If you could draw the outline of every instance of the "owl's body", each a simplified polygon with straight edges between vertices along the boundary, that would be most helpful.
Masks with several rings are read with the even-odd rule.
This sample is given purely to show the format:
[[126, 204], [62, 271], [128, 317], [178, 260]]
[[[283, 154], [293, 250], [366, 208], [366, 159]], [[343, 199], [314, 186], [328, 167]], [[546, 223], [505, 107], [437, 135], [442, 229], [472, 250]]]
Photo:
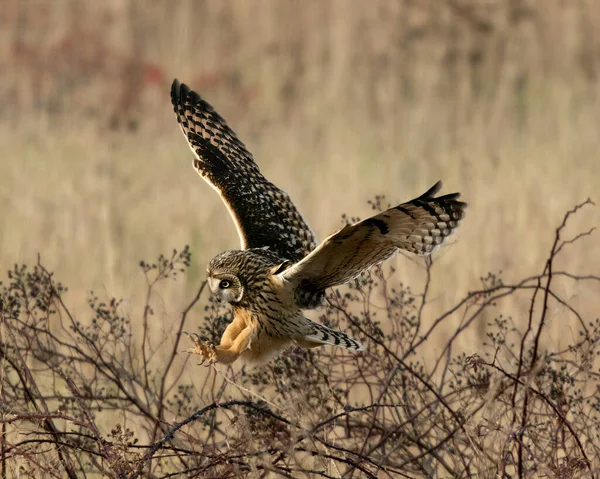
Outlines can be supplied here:
[[[333, 331], [306, 318], [303, 313], [303, 309], [314, 308], [324, 299], [322, 293], [297, 297], [295, 288], [279, 274], [287, 265], [289, 261], [265, 249], [256, 248], [247, 250], [226, 251], [220, 254], [211, 261], [208, 268], [208, 280], [211, 290], [218, 299], [229, 303], [233, 306], [234, 320], [225, 331], [220, 345], [215, 348], [216, 360], [225, 364], [238, 358], [229, 352], [233, 347], [234, 351], [242, 350], [241, 358], [251, 362], [264, 362], [286, 347], [296, 343], [306, 347], [313, 347], [325, 344], [341, 345], [349, 349], [361, 349], [360, 344], [342, 332]], [[231, 282], [226, 289], [221, 287], [222, 281]]]
[[234, 316], [216, 347], [194, 339], [196, 346], [190, 351], [200, 355], [203, 361], [229, 364], [239, 358], [254, 362], [264, 362], [289, 345], [296, 344], [308, 348], [328, 344], [354, 350], [362, 349], [361, 344], [344, 333], [332, 330], [305, 317], [302, 310], [315, 308], [323, 302], [327, 288], [345, 283], [370, 267], [392, 256], [400, 249], [421, 255], [431, 254], [454, 230], [463, 217], [466, 204], [457, 200], [458, 193], [434, 197], [441, 186], [440, 181], [421, 196], [357, 223], [348, 225], [331, 235], [316, 247], [314, 235], [287, 194], [265, 179], [250, 154], [221, 117], [197, 94], [175, 80], [172, 87], [171, 97], [180, 125], [195, 155], [194, 166], [198, 172], [222, 197], [238, 229], [242, 249], [219, 254], [210, 262], [207, 272], [210, 289], [217, 299], [232, 304]]

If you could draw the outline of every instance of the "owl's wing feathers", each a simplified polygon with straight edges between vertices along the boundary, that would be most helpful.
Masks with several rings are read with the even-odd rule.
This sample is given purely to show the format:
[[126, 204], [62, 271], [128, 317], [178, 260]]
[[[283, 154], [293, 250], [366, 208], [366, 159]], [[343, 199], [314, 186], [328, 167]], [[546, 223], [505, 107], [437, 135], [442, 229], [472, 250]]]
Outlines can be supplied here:
[[459, 193], [449, 194], [435, 198], [434, 196], [441, 187], [440, 181], [420, 197], [354, 224], [348, 225], [331, 235], [306, 257], [279, 274], [281, 279], [291, 283], [290, 287], [294, 289], [297, 297], [310, 292], [318, 292], [330, 287], [342, 284], [357, 276], [363, 271], [394, 255], [400, 249], [421, 255], [429, 255], [441, 245], [448, 236], [452, 234], [465, 214], [466, 203], [457, 200]]
[[293, 261], [298, 261], [309, 253], [315, 246], [314, 235], [287, 194], [268, 181], [261, 173], [251, 154], [218, 113], [194, 91], [174, 80], [171, 90], [171, 100], [181, 128], [196, 156], [194, 166], [197, 171], [220, 195], [227, 207], [236, 225], [240, 237], [242, 249], [266, 247], [280, 256]]

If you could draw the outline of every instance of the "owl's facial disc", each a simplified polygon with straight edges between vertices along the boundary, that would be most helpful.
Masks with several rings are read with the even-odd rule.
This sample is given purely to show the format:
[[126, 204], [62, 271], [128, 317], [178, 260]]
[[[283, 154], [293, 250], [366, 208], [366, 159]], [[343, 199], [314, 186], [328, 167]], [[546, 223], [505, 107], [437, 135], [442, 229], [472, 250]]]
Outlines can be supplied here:
[[243, 294], [243, 288], [240, 281], [235, 275], [228, 273], [209, 272], [208, 277], [208, 281], [211, 291], [218, 301], [222, 301], [228, 303], [235, 303], [241, 301]]

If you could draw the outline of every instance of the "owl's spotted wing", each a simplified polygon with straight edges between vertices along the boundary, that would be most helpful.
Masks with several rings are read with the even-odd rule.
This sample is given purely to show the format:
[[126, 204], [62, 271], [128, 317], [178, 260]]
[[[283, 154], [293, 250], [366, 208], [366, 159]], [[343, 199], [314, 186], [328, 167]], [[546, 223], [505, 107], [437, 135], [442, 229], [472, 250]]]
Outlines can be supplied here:
[[390, 257], [400, 249], [421, 255], [430, 255], [455, 230], [465, 213], [466, 203], [457, 200], [459, 192], [434, 198], [441, 187], [440, 181], [429, 190], [418, 198], [390, 209], [357, 223], [346, 226], [326, 239], [311, 253], [299, 262], [279, 274], [280, 278], [291, 283], [297, 298], [316, 293], [330, 287], [345, 283], [370, 267]]
[[236, 225], [240, 237], [242, 249], [266, 247], [280, 256], [297, 262], [315, 248], [314, 235], [287, 194], [268, 181], [261, 173], [252, 156], [219, 114], [195, 92], [190, 90], [186, 85], [174, 80], [171, 91], [172, 104], [182, 130], [196, 156], [194, 166], [197, 171], [220, 195], [227, 207]]

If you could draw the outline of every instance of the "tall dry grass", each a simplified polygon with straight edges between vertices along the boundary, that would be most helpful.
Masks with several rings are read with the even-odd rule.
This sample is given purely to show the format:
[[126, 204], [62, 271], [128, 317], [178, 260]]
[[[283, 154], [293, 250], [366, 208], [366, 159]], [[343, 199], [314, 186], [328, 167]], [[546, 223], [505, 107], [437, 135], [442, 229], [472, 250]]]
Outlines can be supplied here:
[[[367, 10], [361, 3], [329, 2], [278, 3], [249, 1], [239, 5], [217, 2], [116, 2], [108, 4], [33, 1], [4, 3], [0, 39], [4, 59], [0, 79], [2, 87], [0, 189], [2, 216], [0, 268], [35, 260], [37, 254], [70, 285], [73, 300], [82, 303], [90, 288], [142, 301], [135, 273], [138, 260], [190, 242], [194, 258], [187, 289], [178, 284], [164, 296], [164, 329], [184, 298], [203, 277], [204, 265], [217, 252], [239, 245], [235, 230], [218, 197], [191, 171], [191, 155], [175, 123], [168, 100], [168, 85], [175, 75], [199, 91], [221, 111], [255, 155], [264, 173], [292, 196], [320, 239], [339, 227], [342, 212], [361, 217], [370, 213], [366, 200], [382, 193], [392, 203], [415, 197], [441, 177], [447, 191], [461, 191], [471, 209], [454, 243], [439, 253], [432, 316], [473, 288], [488, 271], [501, 271], [513, 278], [539, 270], [550, 246], [543, 240], [570, 205], [596, 194], [600, 185], [600, 100], [598, 96], [600, 6], [593, 2], [374, 2]], [[582, 253], [566, 259], [577, 268], [591, 272], [600, 270], [599, 241], [589, 238]], [[423, 266], [401, 256], [394, 261], [402, 281], [423, 279]], [[595, 208], [575, 228], [598, 224], [600, 215]], [[599, 307], [587, 302], [578, 306], [591, 315]], [[564, 291], [576, 301], [585, 291]]]

